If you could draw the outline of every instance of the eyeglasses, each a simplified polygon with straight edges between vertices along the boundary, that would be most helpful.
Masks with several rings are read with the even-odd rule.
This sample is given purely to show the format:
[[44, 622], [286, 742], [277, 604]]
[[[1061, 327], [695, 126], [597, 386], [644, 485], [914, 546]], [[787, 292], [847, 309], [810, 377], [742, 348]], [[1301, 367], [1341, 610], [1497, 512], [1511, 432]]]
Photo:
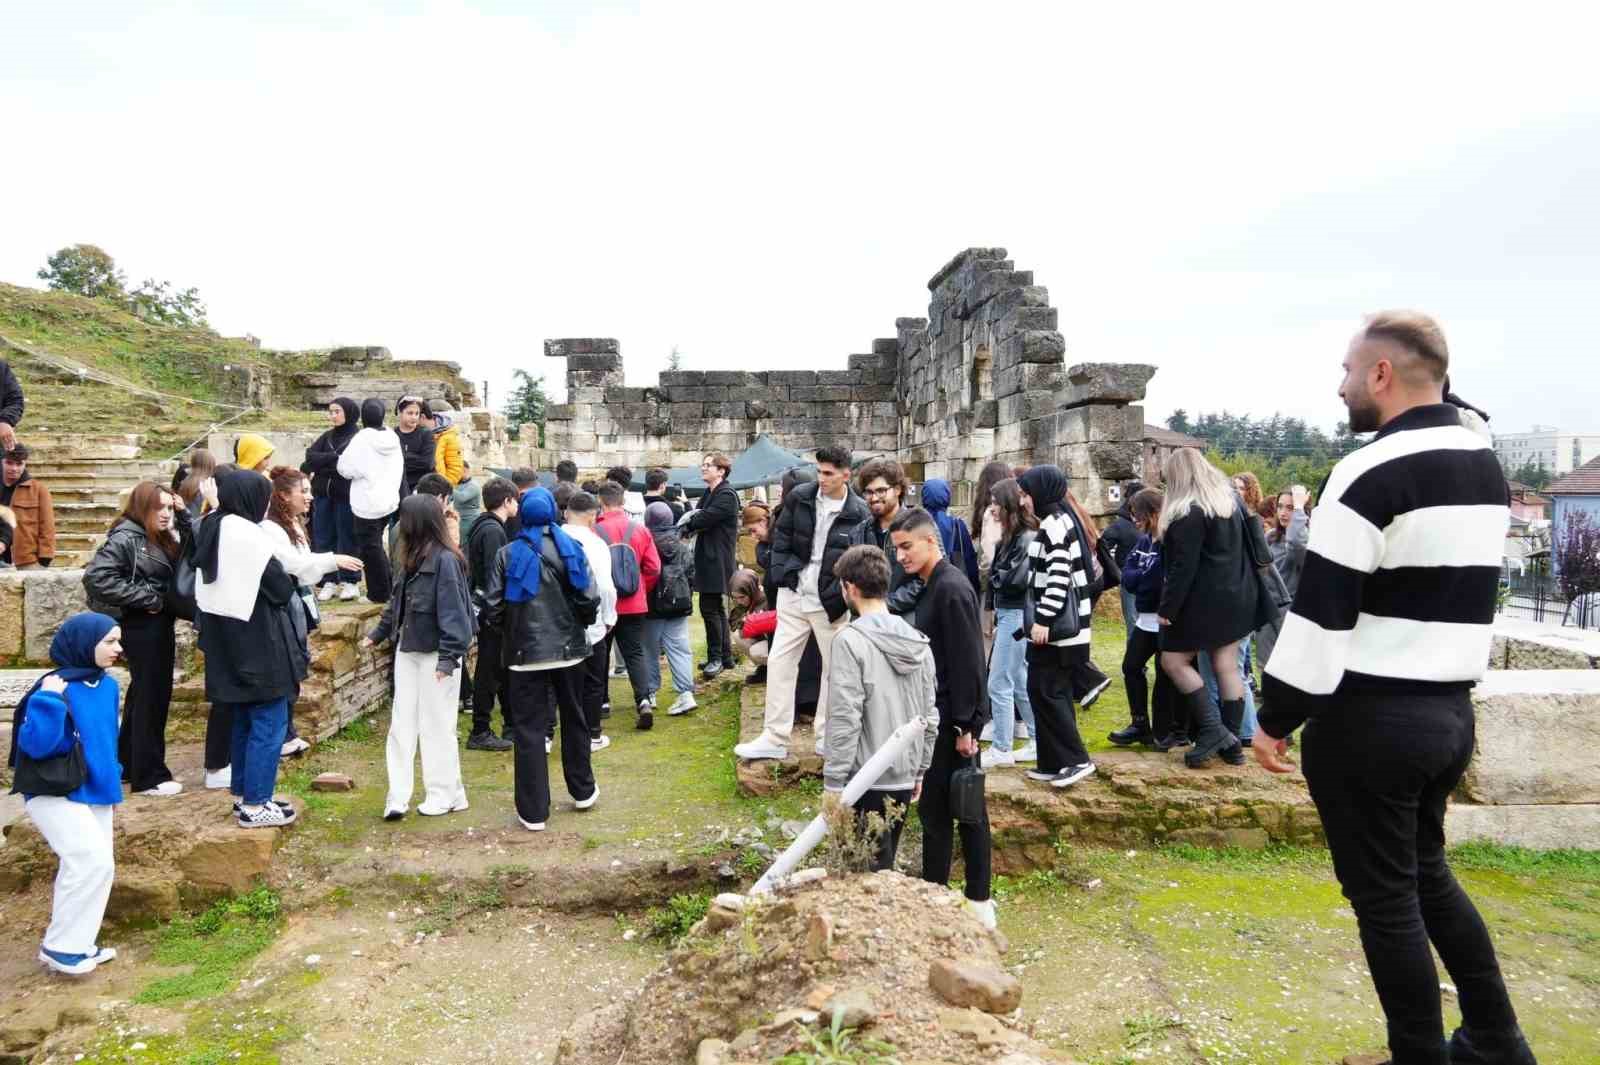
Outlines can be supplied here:
[[886, 486], [882, 487], [869, 487], [864, 490], [864, 495], [871, 497], [887, 496], [893, 491], [893, 487]]

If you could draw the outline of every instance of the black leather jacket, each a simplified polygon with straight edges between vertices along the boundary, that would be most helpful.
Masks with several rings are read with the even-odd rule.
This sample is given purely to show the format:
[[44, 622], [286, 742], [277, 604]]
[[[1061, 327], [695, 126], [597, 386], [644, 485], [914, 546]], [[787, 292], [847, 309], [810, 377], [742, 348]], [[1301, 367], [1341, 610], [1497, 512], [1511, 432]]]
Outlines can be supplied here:
[[990, 571], [988, 585], [989, 609], [1022, 609], [1026, 604], [1031, 577], [1028, 548], [1034, 537], [1033, 530], [1021, 529], [997, 547]]
[[398, 631], [398, 651], [422, 653], [438, 652], [438, 671], [453, 674], [467, 652], [477, 628], [470, 602], [465, 566], [453, 553], [440, 549], [428, 556], [415, 573], [403, 577], [401, 586], [389, 600], [379, 624], [369, 636], [375, 644], [382, 642]]
[[840, 518], [830, 532], [825, 550], [823, 570], [819, 585], [819, 596], [831, 622], [847, 613], [841, 585], [833, 573], [833, 565], [848, 548], [860, 545], [873, 545], [884, 551], [890, 567], [890, 582], [887, 603], [890, 613], [903, 616], [914, 610], [925, 586], [921, 578], [908, 576], [900, 565], [889, 532], [879, 529], [877, 521], [869, 512], [867, 519], [847, 528]]
[[503, 634], [501, 664], [506, 667], [564, 661], [588, 657], [590, 649], [585, 629], [595, 621], [601, 604], [598, 595], [587, 589], [573, 589], [567, 576], [566, 568], [553, 541], [547, 535], [540, 540], [542, 570], [538, 594], [528, 601], [510, 602], [505, 599], [506, 571], [511, 545], [502, 548], [495, 557], [487, 581], [482, 619], [484, 626], [498, 628]]
[[[124, 610], [136, 613], [157, 613], [166, 606], [168, 592], [176, 573], [177, 562], [149, 543], [143, 526], [123, 518], [116, 523], [85, 569], [82, 581], [91, 608], [119, 617]], [[192, 521], [186, 510], [179, 509], [173, 517], [183, 549], [188, 551], [193, 544]]]

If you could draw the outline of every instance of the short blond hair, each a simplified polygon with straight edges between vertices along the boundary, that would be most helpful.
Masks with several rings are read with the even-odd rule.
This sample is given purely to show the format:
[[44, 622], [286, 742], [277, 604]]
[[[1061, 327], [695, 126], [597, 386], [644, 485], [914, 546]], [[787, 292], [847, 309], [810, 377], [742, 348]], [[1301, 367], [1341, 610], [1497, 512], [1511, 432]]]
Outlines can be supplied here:
[[1415, 310], [1385, 310], [1369, 315], [1360, 334], [1362, 338], [1387, 340], [1415, 354], [1434, 382], [1443, 382], [1449, 371], [1449, 353], [1447, 343], [1441, 327], [1431, 316]]

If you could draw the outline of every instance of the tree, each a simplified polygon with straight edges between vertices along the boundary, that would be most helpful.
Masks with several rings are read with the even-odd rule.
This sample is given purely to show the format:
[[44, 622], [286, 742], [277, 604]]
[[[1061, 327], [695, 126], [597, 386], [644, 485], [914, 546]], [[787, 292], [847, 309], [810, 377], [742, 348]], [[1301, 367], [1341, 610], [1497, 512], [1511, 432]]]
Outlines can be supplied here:
[[106, 298], [121, 301], [126, 298], [126, 278], [116, 267], [112, 256], [97, 246], [90, 244], [77, 244], [59, 250], [48, 258], [46, 266], [37, 272], [37, 278], [46, 281], [49, 288], [93, 298]]
[[544, 386], [544, 375], [536, 377], [521, 369], [514, 369], [513, 377], [515, 384], [503, 407], [508, 426], [519, 437], [522, 425], [532, 424], [538, 427], [537, 446], [544, 447], [544, 433], [546, 421], [546, 413], [549, 402]]
[[1537, 491], [1544, 489], [1553, 478], [1551, 472], [1543, 463], [1530, 459], [1510, 473], [1510, 479], [1520, 482]]
[[130, 310], [143, 320], [181, 326], [206, 325], [206, 308], [195, 287], [173, 293], [170, 282], [147, 279], [127, 297]]
[[1182, 407], [1174, 410], [1172, 414], [1167, 420], [1167, 428], [1171, 431], [1190, 435], [1192, 428], [1187, 413]]
[[666, 361], [666, 370], [670, 372], [680, 371], [682, 368], [682, 355], [678, 347], [675, 344], [672, 348]]
[[1587, 512], [1574, 507], [1565, 508], [1564, 518], [1554, 544], [1553, 551], [1557, 582], [1563, 596], [1569, 603], [1585, 595], [1600, 592], [1600, 523]]

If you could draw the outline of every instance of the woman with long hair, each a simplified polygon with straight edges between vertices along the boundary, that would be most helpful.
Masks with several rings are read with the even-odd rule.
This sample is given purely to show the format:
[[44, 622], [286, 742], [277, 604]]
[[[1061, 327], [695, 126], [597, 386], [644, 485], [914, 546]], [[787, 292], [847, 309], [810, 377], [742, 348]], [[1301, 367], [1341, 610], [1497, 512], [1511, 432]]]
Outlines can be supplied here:
[[1258, 476], [1249, 471], [1243, 471], [1232, 476], [1233, 487], [1245, 504], [1247, 517], [1257, 516], [1263, 499], [1263, 492]]
[[187, 463], [180, 467], [174, 478], [173, 489], [189, 513], [192, 520], [198, 522], [207, 510], [214, 508], [216, 504], [215, 478], [218, 465], [214, 455], [207, 449], [197, 448], [190, 452]]
[[972, 515], [969, 527], [975, 536], [980, 588], [980, 626], [984, 635], [986, 659], [991, 654], [996, 630], [993, 609], [987, 605], [991, 600], [987, 588], [990, 571], [1001, 536], [999, 520], [993, 506], [992, 491], [995, 484], [1012, 477], [1010, 469], [1004, 462], [991, 461], [982, 468], [975, 490]]
[[253, 471], [235, 470], [218, 477], [218, 508], [202, 522], [195, 538], [197, 629], [205, 663], [205, 693], [218, 717], [231, 720], [230, 789], [236, 798], [236, 823], [243, 828], [281, 827], [296, 819], [294, 807], [272, 798], [286, 732], [289, 701], [295, 698], [310, 664], [305, 642], [305, 609], [297, 594], [295, 582], [275, 556], [273, 539], [260, 525], [270, 506], [272, 487], [267, 478]]
[[1034, 714], [1028, 693], [1027, 641], [1016, 637], [1025, 627], [1025, 608], [1030, 583], [1029, 550], [1038, 522], [1022, 505], [1022, 491], [1014, 479], [1006, 478], [991, 485], [992, 504], [1002, 534], [986, 578], [986, 606], [994, 618], [995, 639], [989, 661], [988, 692], [992, 710], [993, 742], [981, 759], [984, 768], [1009, 766], [1037, 760], [1037, 744], [1031, 740], [1022, 750], [1013, 751], [1015, 718], [1020, 713], [1032, 737], [1037, 735]]
[[1240, 641], [1257, 628], [1257, 578], [1251, 567], [1246, 536], [1261, 540], [1261, 529], [1253, 514], [1245, 514], [1229, 479], [1193, 448], [1180, 448], [1168, 458], [1165, 471], [1167, 494], [1156, 529], [1166, 567], [1165, 586], [1158, 614], [1161, 627], [1161, 666], [1172, 680], [1196, 725], [1194, 748], [1185, 755], [1186, 764], [1195, 769], [1217, 754], [1230, 764], [1242, 764], [1245, 756], [1236, 733], [1243, 725], [1245, 679], [1239, 669], [1218, 670], [1219, 700], [1212, 700], [1194, 660], [1198, 652], [1208, 650], [1214, 662], [1238, 662]]
[[177, 506], [177, 497], [155, 482], [143, 481], [134, 486], [123, 509], [85, 570], [83, 581], [91, 608], [120, 619], [121, 638], [131, 676], [118, 737], [118, 755], [124, 776], [135, 794], [171, 796], [183, 790], [165, 763], [165, 729], [172, 695], [176, 616], [169, 599], [179, 559], [192, 542], [192, 523], [188, 510]]
[[[330, 427], [308, 447], [300, 470], [311, 475], [312, 503], [311, 532], [314, 542], [312, 549], [319, 554], [334, 553], [349, 556], [357, 554], [353, 511], [350, 503], [351, 481], [337, 471], [339, 459], [361, 427], [359, 409], [351, 398], [340, 396], [327, 405]], [[336, 592], [346, 601], [359, 597], [360, 570], [340, 567], [326, 573], [321, 579], [318, 599], [325, 602], [331, 600]]]
[[[267, 516], [260, 524], [274, 542], [274, 556], [298, 584], [297, 591], [304, 600], [310, 596], [310, 586], [329, 573], [344, 572], [359, 576], [362, 566], [360, 560], [349, 555], [312, 551], [304, 520], [314, 504], [312, 483], [303, 472], [287, 465], [272, 468], [269, 476], [273, 490]], [[299, 736], [294, 726], [293, 713], [295, 700], [291, 700], [285, 740], [281, 751], [285, 757], [307, 750], [310, 745]]]
[[[1091, 614], [1099, 597], [1104, 591], [1103, 565], [1098, 554], [1100, 530], [1092, 515], [1068, 488], [1064, 498], [1063, 514], [1072, 521], [1084, 547], [1086, 568], [1089, 575], [1088, 600]], [[1088, 653], [1070, 663], [1070, 670], [1073, 701], [1082, 709], [1090, 708], [1110, 686], [1112, 680], [1095, 665]]]
[[476, 630], [465, 560], [450, 539], [441, 505], [431, 496], [413, 494], [402, 501], [399, 510], [399, 542], [403, 545], [398, 562], [400, 588], [389, 602], [377, 627], [363, 641], [364, 648], [396, 636], [393, 701], [386, 753], [388, 785], [383, 819], [397, 821], [408, 811], [414, 784], [414, 762], [420, 741], [424, 796], [417, 813], [433, 817], [469, 808], [460, 766], [455, 724], [459, 684], [457, 676]]
[[[1309, 496], [1304, 486], [1294, 485], [1263, 501], [1260, 513], [1266, 528], [1266, 541], [1275, 568], [1291, 603], [1297, 591], [1305, 563], [1309, 540]], [[1280, 617], [1257, 628], [1255, 640], [1258, 661], [1264, 671], [1273, 651], [1283, 623]]]

